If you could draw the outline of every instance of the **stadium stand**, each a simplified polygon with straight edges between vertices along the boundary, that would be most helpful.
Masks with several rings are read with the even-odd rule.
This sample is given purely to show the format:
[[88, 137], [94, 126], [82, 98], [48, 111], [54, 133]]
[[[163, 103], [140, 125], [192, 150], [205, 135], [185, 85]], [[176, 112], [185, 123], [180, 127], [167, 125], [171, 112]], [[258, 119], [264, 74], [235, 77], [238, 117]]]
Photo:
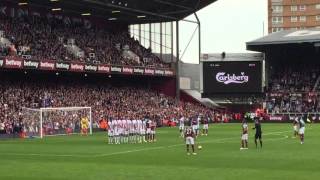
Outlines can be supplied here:
[[[158, 90], [162, 87], [175, 91], [175, 84], [169, 83], [175, 81], [175, 74], [170, 65], [161, 60], [157, 55], [152, 53], [152, 49], [142, 46], [139, 41], [130, 36], [128, 32], [128, 25], [136, 23], [166, 22], [173, 19], [156, 19], [150, 15], [151, 20], [147, 21], [149, 17], [142, 20], [131, 14], [122, 13], [117, 16], [125, 16], [127, 21], [109, 22], [105, 18], [106, 8], [97, 8], [94, 3], [90, 4], [95, 10], [96, 17], [80, 17], [80, 8], [72, 5], [73, 1], [67, 2], [58, 2], [66, 6], [66, 11], [56, 13], [39, 5], [51, 6], [51, 2], [37, 1], [39, 7], [31, 3], [27, 6], [17, 6], [16, 2], [6, 0], [4, 10], [0, 12], [0, 30], [1, 34], [0, 53], [0, 134], [15, 134], [15, 132], [27, 131], [37, 122], [24, 119], [23, 108], [88, 106], [92, 107], [92, 115], [93, 123], [96, 127], [101, 119], [141, 118], [148, 116], [157, 121], [160, 126], [164, 122], [176, 122], [180, 115], [195, 117], [201, 114], [210, 116], [213, 121], [221, 122], [226, 119], [226, 115], [196, 103], [185, 102], [176, 100], [174, 94], [168, 95]], [[118, 83], [85, 83], [75, 78], [65, 82], [59, 78], [67, 73], [72, 74], [80, 74], [81, 78], [93, 75], [99, 76], [105, 79], [111, 79], [115, 76], [120, 77]], [[53, 123], [44, 125], [53, 127], [59, 124], [59, 130], [71, 125], [66, 121], [72, 117], [61, 119], [53, 117]], [[155, 6], [155, 2], [148, 2], [143, 3], [149, 5], [165, 12], [169, 10], [176, 12], [177, 6], [168, 9], [168, 5], [162, 4]], [[195, 9], [200, 9], [206, 6], [209, 2], [198, 2]], [[70, 65], [70, 68], [57, 68], [57, 62], [68, 62], [62, 65]], [[84, 65], [79, 70], [72, 68], [73, 62]], [[55, 80], [51, 81], [43, 77], [47, 73], [53, 75]], [[178, 13], [176, 19], [187, 16], [191, 13]], [[85, 69], [84, 64], [94, 66], [92, 70]], [[160, 88], [149, 88], [152, 81]], [[100, 17], [103, 12], [103, 23], [97, 23]], [[40, 66], [51, 61], [50, 67]], [[16, 78], [10, 78], [19, 73], [23, 75]], [[32, 77], [28, 75], [35, 72], [39, 74]], [[91, 20], [90, 25], [83, 23]], [[107, 12], [112, 13], [114, 7]], [[99, 67], [107, 68], [99, 71]], [[148, 79], [147, 83], [141, 79]], [[86, 6], [85, 2], [79, 4]], [[27, 66], [35, 62], [41, 62]], [[135, 77], [138, 81], [132, 81]], [[130, 69], [125, 71], [126, 66]], [[78, 18], [81, 22], [74, 20]], [[67, 12], [68, 8], [72, 13]], [[116, 70], [112, 70], [113, 66]]]
[[270, 79], [269, 86], [270, 87], [266, 95], [266, 105], [268, 113], [307, 113], [318, 112], [320, 109], [320, 98], [317, 92], [317, 86], [320, 73], [317, 65], [313, 63], [305, 64], [293, 63], [289, 66], [278, 66], [277, 69]]
[[[214, 118], [214, 111], [198, 104], [179, 102], [173, 98], [147, 88], [143, 86], [119, 85], [110, 85], [112, 84], [98, 85], [93, 83], [89, 84], [59, 81], [59, 82], [25, 81], [18, 81], [10, 79], [1, 81], [0, 92], [0, 132], [10, 134], [14, 132], [14, 125], [29, 131], [28, 130], [32, 123], [23, 117], [22, 110], [23, 107], [37, 108], [44, 107], [56, 107], [91, 106], [93, 114], [93, 124], [97, 124], [103, 118], [107, 119], [143, 118], [147, 116], [151, 117], [156, 120], [160, 126], [164, 120], [173, 121], [177, 120], [179, 116], [183, 114], [189, 117], [195, 117], [200, 114], [207, 115]], [[62, 119], [56, 119], [59, 123], [59, 129], [63, 129], [68, 125], [67, 118]]]
[[[62, 20], [55, 17], [47, 18], [48, 17], [30, 16], [13, 17], [4, 16], [0, 16], [0, 30], [4, 31], [4, 38], [9, 39], [12, 44], [8, 44], [0, 49], [3, 56], [18, 56], [22, 58], [29, 58], [35, 60], [73, 61], [110, 64], [115, 65], [125, 65], [151, 67], [157, 67], [166, 68], [170, 65], [161, 61], [159, 57], [151, 53], [151, 50], [146, 48], [139, 44], [139, 42], [130, 37], [127, 31], [117, 31], [117, 29], [96, 27], [93, 24], [92, 27], [86, 27], [82, 24], [73, 22], [66, 24]], [[134, 53], [140, 58], [134, 58], [127, 56], [123, 56], [123, 52], [125, 47]], [[70, 49], [68, 52], [68, 44], [79, 49], [73, 53]], [[79, 52], [84, 52], [83, 54]]]

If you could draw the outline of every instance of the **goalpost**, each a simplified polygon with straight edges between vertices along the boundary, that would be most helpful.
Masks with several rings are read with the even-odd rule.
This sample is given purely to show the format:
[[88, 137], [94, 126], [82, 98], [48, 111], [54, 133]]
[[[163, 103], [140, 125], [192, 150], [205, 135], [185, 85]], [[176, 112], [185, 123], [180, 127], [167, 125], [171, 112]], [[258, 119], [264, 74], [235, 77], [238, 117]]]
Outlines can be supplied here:
[[81, 129], [81, 125], [80, 122], [82, 118], [87, 118], [89, 122], [89, 134], [92, 134], [92, 111], [91, 107], [59, 107], [55, 108], [42, 108], [38, 109], [28, 108], [22, 108], [22, 120], [24, 128], [23, 129], [27, 136], [33, 137], [38, 137], [42, 138], [45, 136], [63, 135], [70, 134], [80, 133]]

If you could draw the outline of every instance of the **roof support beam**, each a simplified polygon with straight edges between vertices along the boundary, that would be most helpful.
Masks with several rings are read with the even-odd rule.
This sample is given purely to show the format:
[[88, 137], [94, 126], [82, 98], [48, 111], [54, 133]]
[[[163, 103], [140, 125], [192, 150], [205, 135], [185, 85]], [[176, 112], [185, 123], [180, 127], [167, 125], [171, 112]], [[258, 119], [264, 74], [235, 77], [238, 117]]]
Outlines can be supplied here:
[[[73, 5], [71, 6], [76, 7], [80, 4], [78, 2], [70, 1], [66, 1], [64, 3], [68, 4], [69, 5]], [[106, 9], [98, 6], [93, 8], [98, 9], [102, 11], [103, 9], [105, 12]], [[129, 12], [125, 12], [125, 14], [132, 15], [136, 15], [134, 14]], [[110, 8], [109, 10], [111, 11], [113, 9]], [[100, 15], [99, 17], [101, 17]]]
[[179, 11], [173, 11], [165, 12], [162, 14], [168, 15], [173, 14], [186, 13], [191, 11], [187, 10], [181, 10]]
[[172, 16], [165, 15], [163, 14], [155, 13], [147, 11], [137, 9], [121, 6], [116, 5], [114, 4], [108, 3], [104, 3], [100, 1], [94, 0], [84, 0], [82, 1], [88, 2], [107, 7], [115, 8], [125, 10], [131, 12], [139, 13], [141, 14], [153, 16], [163, 18], [165, 18], [171, 21], [179, 21], [179, 20], [193, 23], [197, 23], [196, 21], [181, 19], [183, 20], [174, 17]]
[[186, 10], [193, 11], [193, 8], [188, 7], [177, 4], [176, 4], [169, 2], [161, 0], [154, 0], [154, 1], [159, 3], [168, 5], [181, 8]]
[[197, 58], [199, 58], [198, 62], [200, 65], [201, 53], [201, 26], [200, 19], [199, 19], [197, 14], [195, 11], [194, 16], [196, 17], [198, 24], [198, 36], [199, 40], [198, 38], [199, 42], [198, 41], [199, 45], [198, 43], [199, 52], [199, 57]]
[[180, 20], [176, 18], [171, 16], [151, 12], [137, 9], [129, 8], [130, 7], [119, 6], [114, 4], [108, 3], [104, 3], [99, 1], [93, 0], [82, 0], [88, 2], [93, 3], [104, 6], [109, 7], [120, 9], [124, 10], [138, 13], [148, 15], [164, 18], [174, 21], [178, 20]]

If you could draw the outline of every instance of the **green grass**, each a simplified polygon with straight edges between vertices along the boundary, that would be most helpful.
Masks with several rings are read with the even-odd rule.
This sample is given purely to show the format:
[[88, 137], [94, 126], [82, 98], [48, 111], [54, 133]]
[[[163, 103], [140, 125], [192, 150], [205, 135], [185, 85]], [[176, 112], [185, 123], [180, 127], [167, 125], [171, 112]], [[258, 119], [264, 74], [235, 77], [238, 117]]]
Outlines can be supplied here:
[[291, 139], [292, 129], [291, 124], [262, 124], [264, 145], [263, 149], [255, 149], [253, 141], [254, 132], [250, 131], [249, 150], [240, 151], [240, 124], [223, 124], [210, 126], [210, 133], [208, 137], [201, 136], [196, 141], [204, 147], [196, 156], [186, 156], [184, 142], [179, 136], [177, 128], [161, 128], [157, 129], [158, 142], [150, 144], [135, 144], [107, 145], [105, 134], [97, 133], [90, 137], [70, 136], [48, 137], [44, 139], [16, 139], [0, 140], [0, 180], [97, 180], [113, 180], [122, 179], [126, 180], [145, 179], [151, 180], [156, 179], [172, 180], [187, 179], [233, 180], [237, 179], [254, 180], [281, 180], [285, 179], [294, 180], [308, 179], [315, 180], [320, 178], [320, 125], [307, 126], [305, 144], [301, 145], [297, 139]]

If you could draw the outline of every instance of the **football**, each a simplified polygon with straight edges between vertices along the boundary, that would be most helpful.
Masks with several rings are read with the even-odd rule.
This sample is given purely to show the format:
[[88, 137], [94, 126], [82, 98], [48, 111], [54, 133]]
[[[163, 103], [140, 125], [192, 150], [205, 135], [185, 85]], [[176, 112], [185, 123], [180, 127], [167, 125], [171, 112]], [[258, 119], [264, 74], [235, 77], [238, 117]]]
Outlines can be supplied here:
[[201, 150], [202, 148], [201, 144], [200, 146], [199, 144], [198, 149]]

